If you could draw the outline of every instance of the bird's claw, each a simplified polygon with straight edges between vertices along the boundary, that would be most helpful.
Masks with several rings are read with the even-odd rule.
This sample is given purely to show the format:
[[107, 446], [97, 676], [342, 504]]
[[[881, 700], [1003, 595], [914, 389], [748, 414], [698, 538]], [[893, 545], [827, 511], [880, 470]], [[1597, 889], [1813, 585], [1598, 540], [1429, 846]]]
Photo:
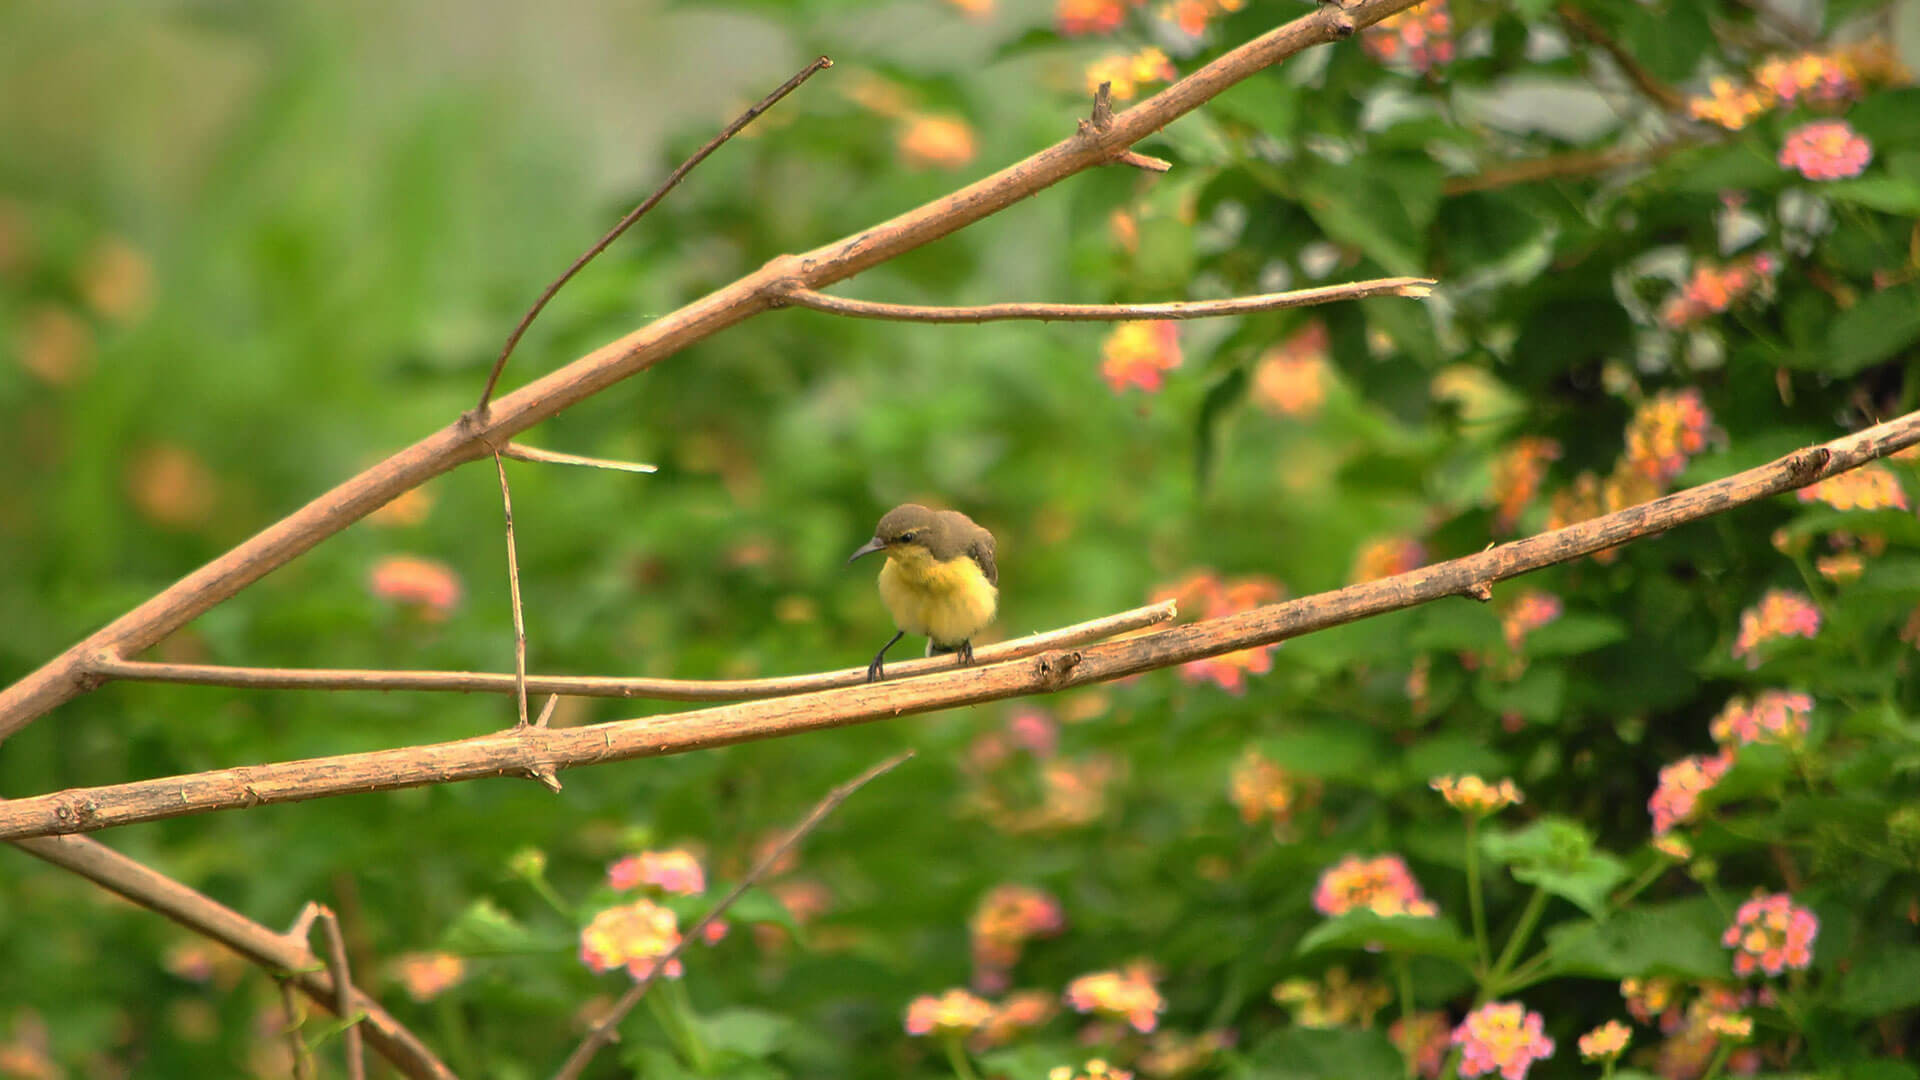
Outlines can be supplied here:
[[870, 684], [880, 681], [884, 678], [884, 671], [882, 662], [877, 659], [867, 667], [866, 682]]

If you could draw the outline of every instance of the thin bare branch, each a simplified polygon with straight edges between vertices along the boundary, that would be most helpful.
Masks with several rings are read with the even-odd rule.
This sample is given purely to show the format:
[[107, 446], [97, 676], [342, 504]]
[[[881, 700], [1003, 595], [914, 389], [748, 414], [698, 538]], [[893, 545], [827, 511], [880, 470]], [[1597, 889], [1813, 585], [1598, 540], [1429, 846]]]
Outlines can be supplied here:
[[1572, 3], [1562, 3], [1555, 9], [1561, 20], [1573, 34], [1606, 52], [1637, 90], [1665, 112], [1672, 114], [1683, 114], [1687, 98], [1656, 76], [1639, 61], [1637, 57], [1595, 20]]
[[1067, 321], [1183, 320], [1248, 314], [1379, 296], [1426, 298], [1438, 282], [1426, 278], [1394, 277], [1218, 300], [1131, 304], [1008, 303], [963, 307], [925, 306], [847, 299], [805, 289], [794, 289], [785, 296], [792, 304], [823, 312], [859, 318], [928, 323], [974, 323], [1009, 320]]
[[693, 169], [755, 119], [821, 70], [833, 66], [827, 56], [821, 56], [742, 114], [676, 168], [656, 190], [625, 216], [546, 288], [510, 333], [492, 367], [474, 411], [478, 418], [485, 419], [493, 392], [515, 347], [532, 322], [561, 288], [641, 217], [665, 198]]
[[499, 452], [507, 457], [529, 462], [566, 465], [646, 474], [657, 473], [658, 465], [584, 456], [541, 449], [518, 443], [510, 442]]
[[[349, 669], [284, 669], [131, 661], [99, 656], [89, 667], [89, 675], [105, 679], [193, 684], [268, 690], [294, 689], [516, 693], [518, 685], [516, 674], [430, 671], [388, 671]], [[528, 675], [526, 683], [529, 692], [575, 696], [690, 701], [733, 701], [782, 696], [866, 683], [865, 667], [814, 674], [756, 679], [703, 681], [640, 677]], [[976, 662], [987, 663], [1014, 659], [1114, 636], [1172, 620], [1178, 614], [1174, 602], [1167, 601], [976, 649]], [[887, 666], [896, 678], [953, 668], [951, 658], [939, 657], [896, 662]]]
[[560, 700], [560, 695], [554, 694], [549, 696], [533, 726], [540, 728], [546, 728]]
[[293, 986], [287, 979], [281, 978], [278, 987], [285, 1017], [285, 1026], [283, 1033], [291, 1059], [294, 1080], [314, 1080], [315, 1070], [310, 1051], [301, 1033], [304, 1022]]
[[[17, 840], [14, 847], [77, 874], [126, 899], [221, 944], [269, 972], [279, 974], [324, 1008], [335, 1009], [339, 1000], [335, 980], [302, 937], [280, 933], [247, 918], [216, 901], [87, 837], [65, 836]], [[399, 1072], [417, 1080], [454, 1080], [455, 1074], [434, 1056], [431, 1050], [366, 993], [352, 987], [351, 1014], [361, 1015], [368, 1045]]]
[[344, 1044], [349, 1080], [365, 1080], [364, 1051], [359, 1019], [354, 1007], [354, 990], [351, 980], [345, 945], [338, 918], [330, 908], [316, 904], [314, 908], [326, 942], [326, 966], [336, 988], [334, 1011], [347, 1025], [344, 1031]]
[[510, 490], [500, 453], [495, 452], [493, 458], [497, 471], [504, 511], [506, 549], [513, 625], [515, 637], [515, 689], [518, 717], [517, 728], [529, 727], [529, 716], [526, 668], [527, 645], [515, 540]]
[[1349, 0], [1346, 7], [1321, 6], [1217, 58], [1115, 117], [1109, 130], [1090, 136], [1080, 132], [955, 192], [808, 252], [776, 257], [754, 272], [495, 400], [485, 412], [472, 411], [316, 498], [118, 618], [0, 692], [0, 740], [95, 684], [87, 669], [97, 656], [132, 656], [411, 488], [466, 462], [482, 459], [497, 444], [697, 342], [780, 305], [791, 288], [822, 289], [947, 236], [1086, 169], [1102, 166], [1121, 150], [1196, 109], [1226, 89], [1312, 46], [1343, 40], [1355, 31], [1413, 6], [1419, 0]]
[[833, 789], [771, 849], [766, 852], [727, 894], [682, 934], [680, 941], [665, 957], [658, 960], [645, 978], [638, 980], [592, 1028], [555, 1074], [555, 1080], [575, 1080], [594, 1056], [611, 1038], [618, 1025], [638, 1003], [661, 973], [716, 919], [722, 916], [752, 887], [762, 880], [778, 862], [854, 792], [913, 757], [915, 753], [909, 749], [871, 767], [859, 775]]
[[563, 768], [687, 752], [1082, 686], [1258, 646], [1443, 598], [1472, 595], [1493, 583], [1635, 540], [1800, 487], [1920, 442], [1920, 411], [1822, 445], [1797, 451], [1773, 462], [1617, 512], [1392, 577], [1074, 650], [1054, 650], [1025, 661], [995, 663], [863, 686], [583, 727], [510, 732], [448, 743], [207, 772], [0, 801], [0, 839], [78, 832], [216, 810], [495, 776], [539, 765]]
[[1701, 144], [1693, 139], [1677, 139], [1644, 147], [1622, 147], [1596, 151], [1582, 150], [1535, 158], [1527, 158], [1490, 167], [1478, 173], [1449, 178], [1443, 185], [1443, 194], [1450, 197], [1474, 192], [1496, 190], [1527, 183], [1592, 175], [1630, 166], [1653, 164], [1674, 153]]

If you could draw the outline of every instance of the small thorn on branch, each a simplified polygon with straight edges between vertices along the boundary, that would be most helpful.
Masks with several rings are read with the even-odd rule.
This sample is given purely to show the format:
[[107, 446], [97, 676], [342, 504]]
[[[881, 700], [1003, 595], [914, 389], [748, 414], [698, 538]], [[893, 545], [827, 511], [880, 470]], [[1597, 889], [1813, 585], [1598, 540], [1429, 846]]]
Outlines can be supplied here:
[[509, 442], [500, 452], [503, 456], [527, 462], [575, 466], [645, 474], [657, 473], [659, 467], [655, 464], [623, 461], [578, 455], [532, 447], [524, 444]]
[[1116, 163], [1130, 166], [1154, 173], [1164, 173], [1170, 171], [1172, 163], [1168, 160], [1129, 150], [1115, 158]]
[[1483, 603], [1490, 602], [1493, 597], [1492, 583], [1488, 581], [1474, 582], [1462, 591], [1462, 595]]

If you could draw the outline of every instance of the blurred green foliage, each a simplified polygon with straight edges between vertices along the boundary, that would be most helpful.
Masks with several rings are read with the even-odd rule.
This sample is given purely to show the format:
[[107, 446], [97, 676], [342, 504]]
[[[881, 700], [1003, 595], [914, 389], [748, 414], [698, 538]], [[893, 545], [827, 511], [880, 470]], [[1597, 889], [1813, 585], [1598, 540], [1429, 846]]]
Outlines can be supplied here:
[[[1174, 170], [1089, 172], [837, 291], [915, 303], [1200, 299], [1397, 273], [1440, 277], [1440, 293], [1185, 325], [1142, 355], [1153, 390], [1115, 389], [1115, 331], [1098, 325], [904, 326], [777, 311], [698, 344], [533, 431], [539, 446], [660, 463], [651, 478], [510, 463], [534, 671], [732, 678], [858, 666], [890, 632], [870, 575], [841, 565], [886, 507], [912, 498], [963, 508], [998, 536], [1006, 637], [1181, 593], [1187, 615], [1235, 608], [1266, 588], [1304, 595], [1717, 477], [1920, 405], [1920, 88], [1920, 1], [1573, 3], [1609, 40], [1575, 32], [1542, 0], [1454, 0], [1450, 15], [1311, 52], [1245, 83], [1140, 145]], [[271, 926], [318, 898], [343, 912], [359, 976], [465, 1076], [523, 1077], [549, 1071], [626, 977], [592, 974], [575, 955], [619, 856], [688, 845], [721, 887], [831, 786], [903, 746], [920, 756], [853, 798], [735, 918], [734, 931], [631, 1019], [592, 1075], [935, 1076], [950, 1067], [939, 1043], [902, 1034], [908, 1002], [978, 978], [968, 921], [991, 887], [1018, 882], [1057, 898], [1065, 926], [1018, 955], [1010, 982], [1054, 996], [1080, 974], [1150, 963], [1170, 1030], [1203, 1037], [1202, 1075], [1336, 1077], [1401, 1073], [1386, 1027], [1406, 1006], [1461, 1017], [1493, 994], [1523, 995], [1559, 1048], [1535, 1076], [1581, 1076], [1576, 1036], [1623, 1011], [1619, 979], [1735, 982], [1720, 935], [1750, 892], [1787, 893], [1820, 918], [1811, 964], [1754, 1006], [1761, 1071], [1909, 1079], [1920, 1032], [1920, 710], [1913, 464], [1880, 466], [1898, 502], [1773, 500], [1500, 588], [1488, 608], [1450, 600], [1193, 670], [1027, 701], [567, 774], [560, 797], [524, 781], [475, 782], [123, 828], [101, 839]], [[1157, 46], [1180, 73], [1310, 8], [1293, 2], [1137, 4], [815, 1], [448, 11], [379, 5], [29, 5], [0, 11], [0, 494], [0, 679], [13, 679], [285, 512], [468, 408], [502, 337], [549, 277], [724, 120], [820, 52], [837, 64], [728, 146], [554, 302], [508, 368], [512, 387], [763, 264], [876, 223], [1067, 135], [1087, 107], [1087, 65]], [[282, 1074], [269, 978], [199, 965], [182, 931], [17, 853], [0, 882], [0, 1046], [104, 1075]], [[155, 656], [231, 664], [510, 670], [513, 650], [494, 474], [466, 467], [330, 541], [167, 640]], [[472, 736], [512, 723], [507, 699], [111, 685], [60, 708], [0, 747], [6, 795]], [[1649, 800], [1736, 694], [1810, 693], [1810, 730], [1787, 745], [1746, 746], [1681, 825], [1695, 852], [1683, 865], [1649, 849]], [[1844, 92], [1760, 101], [1738, 130], [1662, 107], [1624, 75], [1609, 46], [1688, 99], [1751, 85], [1764, 61], [1848, 46]], [[1316, 913], [1316, 882], [1348, 853], [1403, 855], [1438, 918]], [[1814, 181], [1779, 159], [1803, 125], [1841, 117], [1872, 152], [1856, 176]], [[1087, 1057], [1072, 1014], [972, 1060], [1020, 1080]], [[439, 560], [461, 593], [446, 612], [377, 595], [371, 575], [394, 555]], [[1461, 772], [1516, 780], [1527, 802], [1472, 829], [1427, 786]], [[1804, 594], [1819, 631], [1762, 642], [1742, 641], [1743, 618], [1770, 588]], [[1271, 992], [1294, 978], [1319, 1002], [1348, 978], [1403, 1001], [1317, 1022]], [[394, 958], [440, 948], [465, 957], [464, 978], [429, 1002], [405, 994]], [[1104, 1027], [1096, 1048], [1145, 1075], [1175, 1075], [1169, 1045]], [[671, 705], [573, 700], [557, 723], [675, 712]], [[1688, 1074], [1643, 1026], [1628, 1059], [1670, 1076]], [[1068, 16], [1106, 11], [1116, 25], [1085, 33]]]

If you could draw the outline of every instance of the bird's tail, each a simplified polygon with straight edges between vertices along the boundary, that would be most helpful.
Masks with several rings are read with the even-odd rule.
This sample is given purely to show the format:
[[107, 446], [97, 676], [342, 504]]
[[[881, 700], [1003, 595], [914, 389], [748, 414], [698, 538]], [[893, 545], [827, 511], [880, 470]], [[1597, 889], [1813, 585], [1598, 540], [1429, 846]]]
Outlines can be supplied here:
[[926, 657], [932, 657], [937, 655], [952, 654], [959, 651], [959, 646], [946, 646], [938, 645], [929, 638], [925, 654]]

